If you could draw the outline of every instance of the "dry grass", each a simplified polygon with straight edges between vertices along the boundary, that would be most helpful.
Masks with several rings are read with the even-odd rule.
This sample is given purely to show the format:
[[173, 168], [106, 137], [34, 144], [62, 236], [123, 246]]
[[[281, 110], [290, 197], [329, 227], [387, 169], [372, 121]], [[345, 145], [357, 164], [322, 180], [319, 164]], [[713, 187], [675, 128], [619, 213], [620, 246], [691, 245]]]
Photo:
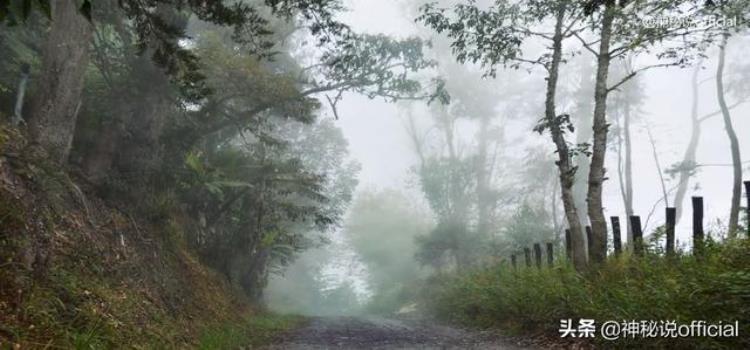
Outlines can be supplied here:
[[20, 344], [21, 348], [66, 348], [89, 349], [126, 347], [147, 349], [196, 347], [201, 341], [201, 334], [220, 325], [246, 323], [255, 313], [244, 299], [233, 292], [225, 280], [199, 262], [179, 240], [187, 220], [173, 217], [165, 222], [149, 224], [98, 200], [91, 190], [80, 188], [66, 174], [32, 160], [24, 152], [23, 141], [1, 129], [0, 135], [0, 241], [0, 345]]

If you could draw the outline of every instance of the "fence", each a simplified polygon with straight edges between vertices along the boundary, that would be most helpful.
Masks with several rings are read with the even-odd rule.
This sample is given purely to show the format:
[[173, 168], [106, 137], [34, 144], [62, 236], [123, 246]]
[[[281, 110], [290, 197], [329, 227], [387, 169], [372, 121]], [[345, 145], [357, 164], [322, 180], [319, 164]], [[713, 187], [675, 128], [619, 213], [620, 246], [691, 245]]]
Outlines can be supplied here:
[[[692, 229], [693, 255], [702, 256], [704, 249], [704, 202], [702, 197], [692, 197]], [[675, 253], [675, 242], [676, 208], [672, 207], [666, 207], [665, 233], [666, 237], [665, 248], [665, 254], [672, 257]], [[636, 256], [642, 256], [644, 253], [643, 234], [640, 216], [629, 216], [633, 238], [632, 252]], [[611, 223], [614, 255], [619, 256], [622, 252], [620, 219], [617, 215], [610, 218]], [[744, 184], [747, 202], [745, 208], [747, 220], [746, 229], [746, 235], [750, 239], [750, 181], [745, 181]], [[533, 248], [533, 259], [537, 268], [542, 269], [542, 243], [534, 243]], [[554, 263], [554, 245], [549, 241], [546, 245], [546, 261], [548, 267], [552, 267]], [[567, 261], [570, 261], [572, 252], [571, 234], [570, 230], [565, 229], [565, 245]], [[589, 255], [592, 249], [592, 232], [590, 226], [586, 226], [585, 230]], [[523, 249], [526, 267], [532, 267], [531, 249], [527, 247]], [[510, 256], [513, 269], [517, 269], [517, 257], [515, 253]]]

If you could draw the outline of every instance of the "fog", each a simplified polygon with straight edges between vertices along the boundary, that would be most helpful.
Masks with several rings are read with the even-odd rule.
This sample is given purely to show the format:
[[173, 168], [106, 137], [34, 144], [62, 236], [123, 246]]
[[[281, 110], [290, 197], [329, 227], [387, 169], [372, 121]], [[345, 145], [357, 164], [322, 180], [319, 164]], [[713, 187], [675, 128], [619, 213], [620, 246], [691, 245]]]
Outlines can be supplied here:
[[[683, 203], [673, 203], [678, 178], [669, 175], [666, 170], [682, 161], [691, 133], [690, 117], [692, 97], [691, 80], [695, 66], [656, 68], [638, 74], [639, 92], [644, 96], [632, 123], [633, 212], [642, 217], [646, 237], [665, 221], [662, 185], [657, 167], [661, 168], [671, 206], [682, 206], [686, 209], [676, 228], [677, 246], [691, 250], [690, 196], [705, 197], [707, 228], [715, 235], [724, 235], [731, 199], [732, 163], [729, 140], [726, 136], [717, 101], [715, 79], [717, 50], [715, 46], [706, 52], [707, 58], [700, 60], [698, 116], [713, 115], [702, 123], [702, 133], [696, 155], [697, 163], [701, 165], [692, 177]], [[419, 159], [409, 132], [408, 118], [411, 113], [424, 133], [428, 133], [435, 123], [424, 103], [383, 101], [347, 92], [338, 107], [340, 119], [336, 121], [348, 142], [351, 157], [361, 164], [355, 198], [364, 191], [396, 190], [406, 194], [414, 206], [429, 209], [415, 175]], [[486, 99], [495, 99], [492, 125], [500, 128], [497, 166], [504, 170], [497, 172], [495, 184], [528, 183], [525, 155], [530, 147], [539, 147], [552, 158], [554, 151], [548, 136], [531, 131], [542, 114], [544, 78], [539, 68], [499, 69], [496, 78], [482, 76], [480, 66], [467, 64], [462, 69], [469, 74], [453, 85], [456, 75], [447, 77], [448, 93], [461, 96], [463, 86], [481, 86]], [[458, 67], [446, 46], [446, 36], [436, 34], [415, 21], [415, 9], [420, 5], [410, 1], [390, 0], [379, 1], [351, 0], [345, 5], [349, 10], [340, 18], [358, 31], [384, 34], [402, 38], [416, 35], [437, 44], [430, 53], [440, 66], [437, 71], [445, 73], [444, 67]], [[343, 227], [335, 232], [336, 247], [327, 254], [334, 256], [327, 264], [327, 289], [349, 283], [353, 285], [361, 303], [367, 303], [373, 292], [367, 281], [368, 270], [358, 259], [347, 239]], [[605, 216], [626, 217], [618, 175], [618, 156], [614, 147], [607, 152], [603, 200]], [[739, 135], [744, 171], [750, 169], [746, 155], [750, 150], [748, 104], [734, 104], [740, 97], [731, 98], [733, 124]], [[745, 74], [742, 59], [748, 43], [744, 37], [732, 37], [727, 52], [727, 77]], [[468, 153], [476, 146], [477, 121], [462, 119], [457, 125], [458, 144]], [[595, 65], [595, 57], [584, 51], [562, 68], [560, 85], [574, 87], [574, 64]], [[506, 193], [510, 199], [499, 206], [498, 211], [513, 212], [524, 188], [518, 188]], [[558, 96], [561, 112], [573, 113], [579, 96]], [[642, 65], [659, 60], [653, 54], [639, 56], [636, 61]], [[540, 49], [535, 43], [527, 46], [530, 53]], [[514, 94], [522, 95], [523, 101], [506, 97]], [[577, 115], [572, 118], [590, 118], [590, 115]], [[502, 226], [493, 231], [502, 236]], [[503, 218], [495, 224], [503, 226]], [[654, 142], [650, 143], [649, 130]], [[586, 181], [579, 176], [577, 182]], [[653, 154], [655, 149], [658, 165]]]
[[[131, 334], [143, 337], [132, 346], [147, 348], [242, 348], [280, 332], [311, 322], [298, 348], [322, 348], [348, 341], [352, 348], [378, 348], [394, 339], [408, 349], [424, 340], [439, 349], [472, 343], [475, 335], [438, 327], [444, 321], [489, 328], [548, 332], [572, 317], [607, 317], [612, 320], [708, 320], [747, 325], [748, 255], [750, 239], [750, 97], [749, 31], [750, 6], [747, 1], [662, 0], [202, 0], [12, 0], [0, 2], [0, 344], [20, 349], [25, 342], [63, 348], [114, 348]], [[705, 348], [727, 347], [703, 336]], [[627, 349], [643, 344], [623, 335]], [[162, 343], [164, 333], [177, 339]], [[373, 335], [386, 334], [383, 345]]]

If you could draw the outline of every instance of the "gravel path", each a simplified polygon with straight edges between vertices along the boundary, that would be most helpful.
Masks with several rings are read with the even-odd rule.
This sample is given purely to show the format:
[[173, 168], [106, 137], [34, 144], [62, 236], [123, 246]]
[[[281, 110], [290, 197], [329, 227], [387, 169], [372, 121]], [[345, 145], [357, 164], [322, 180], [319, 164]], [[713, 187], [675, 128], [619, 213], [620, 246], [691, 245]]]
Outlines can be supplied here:
[[488, 333], [461, 330], [453, 328], [414, 321], [406, 321], [373, 317], [319, 317], [310, 319], [306, 325], [290, 332], [281, 337], [275, 344], [264, 348], [268, 350], [288, 349], [292, 350], [303, 349], [501, 349], [514, 350], [522, 348], [513, 344], [509, 341]]

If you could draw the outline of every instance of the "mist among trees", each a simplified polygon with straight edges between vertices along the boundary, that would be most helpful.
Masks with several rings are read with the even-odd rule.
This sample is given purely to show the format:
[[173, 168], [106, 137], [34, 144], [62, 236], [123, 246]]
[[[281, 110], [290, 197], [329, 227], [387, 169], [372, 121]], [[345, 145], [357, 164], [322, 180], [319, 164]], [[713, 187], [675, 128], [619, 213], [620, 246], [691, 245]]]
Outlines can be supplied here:
[[[263, 345], [329, 346], [339, 337], [340, 322], [364, 333], [347, 336], [353, 349], [397, 344], [472, 347], [508, 345], [504, 339], [481, 340], [469, 333], [454, 337], [409, 322], [431, 325], [443, 322], [528, 338], [540, 333], [556, 336], [561, 319], [576, 318], [739, 322], [739, 338], [682, 339], [676, 346], [742, 348], [748, 344], [748, 239], [750, 235], [750, 179], [747, 63], [749, 2], [743, 1], [486, 0], [390, 1], [336, 0], [146, 1], [125, 0], [4, 0], [0, 4], [0, 268], [0, 345], [52, 344], [64, 348], [112, 348], [131, 336], [141, 346], [217, 348]], [[665, 346], [664, 340], [625, 339], [617, 346]], [[606, 342], [557, 339], [564, 346], [612, 346]], [[440, 344], [394, 335], [394, 329], [405, 330]], [[526, 339], [532, 348], [550, 346], [539, 339]], [[144, 333], [139, 322], [160, 325]]]

